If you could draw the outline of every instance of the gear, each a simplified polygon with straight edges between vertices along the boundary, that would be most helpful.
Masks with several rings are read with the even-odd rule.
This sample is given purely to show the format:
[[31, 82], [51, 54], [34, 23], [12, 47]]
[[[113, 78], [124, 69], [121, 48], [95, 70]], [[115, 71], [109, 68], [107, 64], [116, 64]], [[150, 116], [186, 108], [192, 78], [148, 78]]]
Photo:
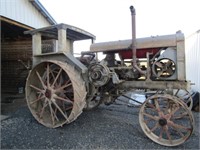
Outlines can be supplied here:
[[90, 83], [98, 87], [100, 87], [104, 85], [109, 81], [110, 77], [110, 71], [108, 67], [98, 63], [96, 63], [91, 65], [90, 65], [88, 69], [88, 75]]

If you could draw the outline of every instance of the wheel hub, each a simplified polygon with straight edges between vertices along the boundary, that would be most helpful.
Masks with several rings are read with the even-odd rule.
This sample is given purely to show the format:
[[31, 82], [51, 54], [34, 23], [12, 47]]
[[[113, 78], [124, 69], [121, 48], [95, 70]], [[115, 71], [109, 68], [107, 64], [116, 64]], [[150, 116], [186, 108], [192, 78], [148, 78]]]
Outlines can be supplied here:
[[46, 89], [45, 94], [45, 96], [49, 99], [51, 99], [52, 95], [52, 91], [50, 89]]
[[167, 120], [164, 118], [160, 118], [158, 121], [160, 126], [164, 126], [167, 125]]
[[95, 71], [97, 72], [93, 72], [91, 75], [91, 78], [95, 80], [99, 80], [101, 77], [101, 72], [99, 71]]

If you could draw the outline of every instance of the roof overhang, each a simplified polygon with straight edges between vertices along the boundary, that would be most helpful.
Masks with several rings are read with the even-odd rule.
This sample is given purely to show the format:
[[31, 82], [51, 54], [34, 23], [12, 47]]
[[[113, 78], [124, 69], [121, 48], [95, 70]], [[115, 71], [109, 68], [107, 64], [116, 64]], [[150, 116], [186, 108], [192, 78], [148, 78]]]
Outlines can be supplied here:
[[66, 24], [61, 23], [61, 24], [54, 25], [47, 27], [36, 29], [23, 32], [26, 34], [33, 34], [31, 35], [38, 33], [38, 32], [42, 34], [44, 37], [48, 37], [57, 38], [58, 36], [58, 29], [63, 29], [67, 31], [66, 34], [67, 34], [66, 37], [71, 40], [73, 41], [84, 40], [90, 39], [94, 40], [97, 38], [94, 35], [84, 30], [77, 27]]
[[51, 25], [54, 25], [58, 23], [53, 19], [53, 18], [44, 7], [39, 1], [40, 0], [29, 0], [33, 5], [45, 18]]

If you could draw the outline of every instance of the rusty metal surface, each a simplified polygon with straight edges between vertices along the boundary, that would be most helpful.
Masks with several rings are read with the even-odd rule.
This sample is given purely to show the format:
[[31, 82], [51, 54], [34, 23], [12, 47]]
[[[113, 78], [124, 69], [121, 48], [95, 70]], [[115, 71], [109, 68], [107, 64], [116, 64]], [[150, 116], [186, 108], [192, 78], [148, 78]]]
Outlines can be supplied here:
[[29, 75], [27, 79], [26, 88], [26, 97], [27, 103], [29, 108], [36, 120], [45, 126], [52, 128], [60, 127], [73, 121], [82, 113], [82, 109], [84, 108], [86, 103], [85, 100], [87, 92], [86, 91], [84, 82], [80, 75], [72, 66], [62, 62], [58, 61], [47, 61], [39, 64], [33, 68]]
[[[184, 102], [181, 101], [177, 98], [167, 94], [163, 95], [156, 94], [151, 97], [148, 98], [142, 105], [139, 114], [139, 119], [140, 125], [145, 134], [156, 143], [167, 146], [175, 146], [179, 145], [183, 143], [192, 135], [194, 128], [194, 118], [192, 113], [187, 107]], [[168, 107], [166, 108], [164, 104], [165, 103], [167, 103]], [[152, 105], [152, 100], [155, 104], [156, 105]], [[172, 128], [173, 130], [170, 129]]]
[[177, 89], [190, 89], [190, 84], [188, 82], [180, 81], [166, 81], [168, 82], [162, 81], [124, 81], [126, 82], [122, 82], [119, 86], [120, 87], [123, 89], [123, 88], [132, 89], [130, 88], [147, 89], [174, 89], [172, 88]]
[[[148, 48], [163, 47], [176, 46], [176, 34], [173, 34], [169, 35], [155, 36], [143, 38], [137, 38], [136, 41], [136, 48], [139, 49]], [[131, 47], [132, 40], [131, 39], [129, 40], [111, 41], [109, 42], [95, 43], [90, 46], [90, 51], [94, 52], [107, 51], [125, 50], [130, 49]], [[182, 38], [183, 38], [183, 34], [181, 34], [179, 33]]]

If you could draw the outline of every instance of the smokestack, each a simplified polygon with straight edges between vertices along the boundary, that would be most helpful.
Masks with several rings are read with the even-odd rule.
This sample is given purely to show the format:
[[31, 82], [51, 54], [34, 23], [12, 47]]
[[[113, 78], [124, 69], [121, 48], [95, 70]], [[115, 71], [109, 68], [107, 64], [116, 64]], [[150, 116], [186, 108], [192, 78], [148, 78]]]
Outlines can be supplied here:
[[132, 6], [130, 6], [131, 15], [132, 19], [132, 57], [134, 62], [136, 62], [136, 32], [135, 19], [136, 11], [135, 13], [135, 8]]
[[132, 19], [132, 52], [133, 66], [137, 71], [139, 71], [140, 74], [144, 74], [145, 76], [146, 72], [141, 70], [138, 66], [137, 63], [136, 48], [136, 23], [135, 18], [136, 12], [134, 7], [132, 6], [130, 6], [131, 15]]

